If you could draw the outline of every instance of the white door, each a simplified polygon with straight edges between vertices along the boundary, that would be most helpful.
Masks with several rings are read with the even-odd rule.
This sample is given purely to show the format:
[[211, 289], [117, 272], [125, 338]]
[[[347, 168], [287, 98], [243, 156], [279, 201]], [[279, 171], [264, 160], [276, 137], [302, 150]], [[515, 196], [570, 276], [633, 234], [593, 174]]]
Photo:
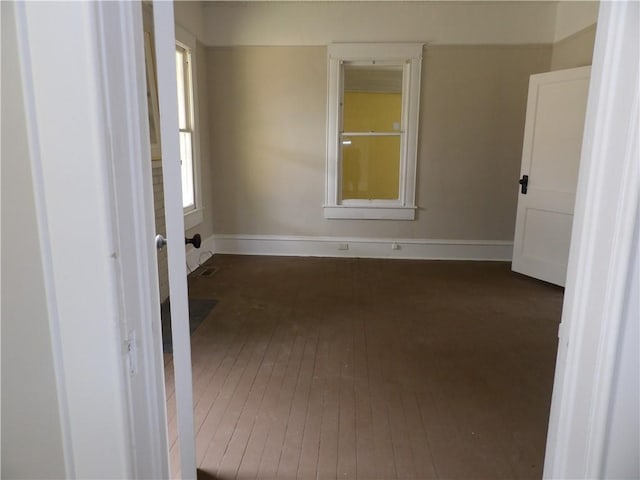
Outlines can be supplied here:
[[171, 312], [172, 337], [178, 436], [180, 455], [180, 474], [182, 479], [196, 479], [196, 467], [190, 339], [186, 264], [182, 199], [181, 172], [179, 152], [179, 137], [176, 70], [175, 61], [175, 28], [172, 2], [154, 0], [153, 5], [159, 115], [163, 178], [165, 218], [167, 236], [168, 272]]
[[512, 265], [511, 270], [564, 287], [566, 275], [573, 218], [573, 213], [590, 75], [590, 66], [533, 75], [530, 79], [526, 118]]

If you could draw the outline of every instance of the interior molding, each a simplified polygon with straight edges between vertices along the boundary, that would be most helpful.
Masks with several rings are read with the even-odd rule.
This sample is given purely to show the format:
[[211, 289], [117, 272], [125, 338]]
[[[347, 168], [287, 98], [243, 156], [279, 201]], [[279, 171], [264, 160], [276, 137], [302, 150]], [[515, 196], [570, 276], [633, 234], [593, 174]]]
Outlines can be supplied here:
[[576, 198], [572, 236], [552, 398], [543, 478], [606, 478], [606, 455], [613, 412], [613, 384], [619, 370], [619, 344], [623, 321], [633, 321], [631, 315], [624, 312], [625, 300], [634, 293], [627, 293], [631, 262], [636, 247], [633, 242], [640, 198], [640, 169], [638, 165], [640, 83], [638, 29], [640, 8], [638, 2], [630, 1], [603, 2], [600, 7]]
[[[231, 234], [215, 234], [203, 241], [200, 252], [208, 251], [223, 254], [297, 256], [417, 259], [448, 260], [510, 261], [514, 242], [498, 240], [459, 240], [380, 238], [350, 237], [259, 235]], [[188, 251], [187, 257], [195, 260], [198, 254]]]
[[499, 49], [546, 49], [551, 48], [557, 44], [553, 42], [527, 43], [513, 43], [504, 43], [500, 44], [492, 43], [440, 43], [436, 44], [432, 43], [425, 43], [424, 50], [426, 51], [439, 49], [446, 50], [463, 50], [476, 49], [480, 50], [493, 49], [501, 50]]

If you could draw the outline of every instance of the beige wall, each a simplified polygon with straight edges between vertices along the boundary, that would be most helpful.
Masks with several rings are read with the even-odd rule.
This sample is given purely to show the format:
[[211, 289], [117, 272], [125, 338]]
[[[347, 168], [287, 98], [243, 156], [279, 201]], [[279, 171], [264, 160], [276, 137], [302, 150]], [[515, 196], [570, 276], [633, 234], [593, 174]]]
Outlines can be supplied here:
[[[529, 76], [540, 72], [589, 64], [592, 50], [597, 6], [590, 2], [408, 2], [399, 4], [362, 2], [218, 2], [205, 4], [204, 41], [207, 46], [210, 177], [203, 175], [203, 185], [211, 185], [210, 203], [215, 234], [300, 235], [488, 240], [512, 240]], [[323, 215], [326, 151], [326, 48], [333, 41], [425, 41], [417, 186], [418, 215], [416, 221], [373, 221], [325, 220]], [[354, 17], [367, 22], [353, 22]]]
[[209, 112], [207, 107], [208, 103], [209, 88], [208, 71], [208, 59], [207, 48], [199, 41], [197, 41], [195, 54], [197, 71], [196, 74], [196, 84], [198, 101], [196, 105], [196, 110], [199, 134], [200, 169], [202, 178], [201, 189], [201, 199], [203, 211], [203, 223], [193, 229], [188, 231], [186, 235], [191, 236], [196, 233], [200, 233], [204, 239], [213, 233], [212, 204], [212, 182], [204, 179], [211, 179], [211, 152], [209, 142]]
[[551, 70], [557, 70], [577, 67], [591, 65], [595, 40], [596, 25], [594, 24], [559, 41], [554, 44], [553, 48], [551, 64]]
[[216, 233], [306, 234], [324, 230], [321, 223], [324, 184], [326, 85], [326, 49], [322, 47], [240, 47], [236, 48], [210, 48], [208, 57], [209, 83], [210, 140], [213, 163], [212, 169], [214, 229]]
[[427, 49], [424, 67], [418, 176], [419, 237], [432, 238], [513, 240], [517, 197], [517, 182], [519, 177], [529, 75], [548, 70], [551, 51], [550, 47], [503, 46], [489, 47], [476, 46], [472, 47], [444, 47]]
[[323, 219], [326, 150], [325, 143], [326, 113], [326, 49], [322, 47], [232, 47], [210, 48], [208, 53], [210, 132], [212, 171], [214, 232], [229, 234], [320, 235], [379, 237], [512, 240], [528, 81], [529, 75], [549, 70], [551, 46], [434, 46], [426, 49], [424, 57], [418, 175], [418, 217], [416, 221], [373, 221], [329, 220]]
[[[387, 4], [352, 2], [324, 3], [203, 3], [186, 1], [175, 3], [175, 21], [198, 37], [196, 53], [200, 139], [201, 196], [204, 222], [186, 234], [200, 233], [205, 239], [214, 233], [317, 235], [512, 240], [516, 197], [513, 185], [518, 175], [528, 76], [543, 71], [590, 64], [595, 26], [575, 32], [596, 20], [598, 6], [591, 2], [536, 2], [482, 3], [450, 2]], [[426, 41], [430, 46], [425, 52], [418, 175], [418, 220], [413, 222], [324, 220], [323, 216], [325, 160], [326, 48], [313, 45], [339, 41], [390, 41], [396, 39]], [[162, 299], [168, 295], [164, 258], [160, 258]], [[344, 23], [356, 13], [368, 22]], [[516, 45], [523, 42], [540, 42], [541, 46]], [[382, 21], [386, 28], [374, 27]]]

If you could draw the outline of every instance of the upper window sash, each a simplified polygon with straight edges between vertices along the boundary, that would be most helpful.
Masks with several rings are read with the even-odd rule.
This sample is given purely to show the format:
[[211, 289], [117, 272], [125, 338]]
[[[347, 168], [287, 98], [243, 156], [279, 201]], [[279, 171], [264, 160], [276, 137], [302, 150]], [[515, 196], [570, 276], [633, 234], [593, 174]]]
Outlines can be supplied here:
[[190, 48], [177, 41], [176, 44], [176, 71], [178, 74], [179, 110], [179, 127], [180, 131], [193, 131], [194, 120], [193, 107], [193, 88], [191, 62], [191, 57], [192, 53]]
[[[420, 100], [420, 85], [422, 50], [423, 44], [333, 44], [328, 47], [329, 74], [328, 97], [327, 166], [325, 203], [324, 213], [326, 218], [402, 219], [415, 219], [415, 205], [418, 123]], [[341, 195], [340, 143], [343, 135], [353, 136], [353, 132], [344, 132], [342, 126], [343, 80], [343, 67], [345, 63], [359, 65], [385, 64], [389, 65], [403, 65], [403, 86], [401, 127], [399, 132], [374, 132], [373, 134], [390, 134], [399, 135], [401, 139], [399, 182], [399, 198], [395, 200], [372, 200], [356, 199], [342, 200]], [[372, 132], [360, 132], [370, 136]]]

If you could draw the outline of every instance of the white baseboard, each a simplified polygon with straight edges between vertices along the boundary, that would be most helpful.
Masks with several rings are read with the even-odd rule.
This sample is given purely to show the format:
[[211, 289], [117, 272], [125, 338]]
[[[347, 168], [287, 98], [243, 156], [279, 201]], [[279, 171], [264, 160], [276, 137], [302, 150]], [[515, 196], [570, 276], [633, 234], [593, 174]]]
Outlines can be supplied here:
[[[293, 256], [339, 257], [379, 258], [415, 259], [496, 261], [511, 261], [514, 242], [497, 240], [458, 240], [339, 237], [291, 236], [267, 235], [233, 235], [217, 234], [206, 239], [201, 249], [197, 251], [205, 262], [209, 255], [202, 255], [209, 251], [222, 254]], [[191, 258], [196, 259], [198, 254], [193, 252]]]

